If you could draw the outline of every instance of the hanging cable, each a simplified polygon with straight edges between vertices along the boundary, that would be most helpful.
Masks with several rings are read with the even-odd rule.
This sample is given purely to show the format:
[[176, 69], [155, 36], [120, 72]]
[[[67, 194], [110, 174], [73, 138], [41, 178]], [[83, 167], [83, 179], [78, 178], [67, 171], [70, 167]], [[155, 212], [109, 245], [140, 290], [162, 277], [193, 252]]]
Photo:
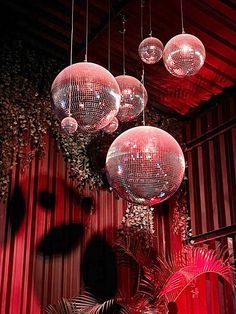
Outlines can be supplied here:
[[72, 0], [71, 19], [71, 30], [70, 45], [70, 65], [72, 65], [73, 61], [73, 42], [74, 26], [74, 0]]
[[108, 0], [108, 11], [109, 9], [108, 16], [108, 71], [110, 71], [111, 63], [110, 49], [111, 47], [110, 48], [111, 44], [111, 29], [110, 31], [111, 25], [111, 4], [110, 0]]
[[[140, 15], [141, 17], [140, 26], [141, 42], [143, 39], [143, 14], [144, 0], [141, 0], [141, 5], [140, 9], [141, 13]], [[144, 88], [145, 74], [144, 64], [142, 61], [142, 67], [141, 82], [143, 85]], [[144, 96], [144, 90], [143, 88], [143, 93], [142, 97], [143, 101], [143, 120], [142, 122], [144, 127], [145, 125], [145, 112], [144, 108], [145, 110], [144, 98], [145, 94]]]
[[[74, 0], [72, 0], [71, 13], [71, 28], [70, 45], [70, 65], [72, 65], [73, 61], [73, 42], [74, 26]], [[70, 78], [69, 93], [69, 97], [68, 112], [68, 116], [71, 116], [71, 95], [72, 91], [71, 80], [71, 76], [70, 74]]]
[[126, 20], [124, 15], [123, 14], [122, 20], [123, 28], [122, 32], [123, 44], [123, 75], [127, 74], [126, 73], [125, 64], [125, 36], [126, 30], [125, 26]]
[[[144, 127], [146, 125], [145, 118], [145, 105], [144, 101], [145, 102], [144, 98], [145, 98], [144, 90], [143, 88], [143, 93], [142, 97], [143, 101], [143, 120], [142, 122]], [[145, 80], [145, 72], [144, 65], [142, 62], [142, 69], [141, 82], [143, 85], [144, 88]]]
[[180, 0], [181, 8], [181, 24], [182, 34], [186, 33], [185, 32], [184, 28], [183, 13], [183, 5], [182, 0]]
[[88, 0], [86, 2], [86, 42], [85, 47], [86, 45], [85, 50], [85, 60], [83, 61], [87, 62], [88, 58], [88, 9], [89, 5]]
[[153, 37], [152, 36], [152, 5], [151, 0], [149, 0], [149, 27], [150, 29], [149, 36]]
[[144, 0], [141, 0], [140, 7], [140, 21], [141, 29], [140, 27], [141, 35], [141, 42], [143, 39], [143, 14]]

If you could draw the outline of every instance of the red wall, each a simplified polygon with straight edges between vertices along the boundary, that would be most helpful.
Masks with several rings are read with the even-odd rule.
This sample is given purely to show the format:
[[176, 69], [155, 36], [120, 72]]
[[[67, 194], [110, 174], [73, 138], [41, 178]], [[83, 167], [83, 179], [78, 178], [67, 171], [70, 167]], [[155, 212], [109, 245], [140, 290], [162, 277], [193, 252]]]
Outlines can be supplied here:
[[[115, 233], [121, 222], [126, 204], [123, 200], [115, 198], [113, 194], [106, 191], [95, 191], [83, 190], [83, 196], [93, 197], [93, 211], [87, 211], [76, 187], [76, 183], [69, 180], [66, 166], [61, 155], [57, 150], [53, 139], [49, 136], [46, 140], [46, 157], [41, 160], [36, 159], [22, 172], [17, 166], [12, 172], [10, 196], [17, 184], [21, 188], [23, 197], [25, 201], [25, 212], [23, 216], [18, 213], [14, 213], [22, 222], [14, 234], [12, 226], [8, 223], [6, 205], [0, 204], [0, 314], [36, 314], [43, 313], [44, 306], [62, 297], [71, 297], [79, 294], [81, 287], [81, 276], [80, 269], [81, 259], [87, 244], [92, 235], [98, 231], [102, 233], [110, 243], [115, 239]], [[218, 106], [214, 106], [204, 114], [194, 117], [186, 123], [188, 172], [189, 176], [190, 208], [192, 219], [193, 234], [200, 234], [219, 227], [235, 224], [236, 158], [235, 102], [231, 96], [222, 99]], [[177, 302], [180, 314], [221, 314], [225, 313], [232, 314], [236, 311], [232, 296], [232, 290], [221, 279], [214, 275], [209, 275], [198, 279], [195, 285], [190, 286], [186, 292], [181, 295]], [[37, 247], [41, 241], [50, 230], [62, 224], [72, 223], [81, 223], [85, 226], [84, 235], [76, 248], [66, 256], [47, 258], [37, 253]], [[167, 206], [159, 206], [156, 211], [156, 236], [155, 245], [158, 251], [172, 252], [181, 246], [181, 241], [171, 232], [172, 216], [168, 212]], [[55, 210], [45, 209], [39, 202], [39, 193], [45, 190], [55, 193], [56, 199]], [[118, 281], [119, 287], [129, 295], [135, 290], [130, 276], [121, 276]], [[229, 243], [227, 237], [223, 242]]]
[[[11, 197], [14, 193], [15, 187], [19, 186], [22, 192], [21, 196], [25, 202], [25, 212], [22, 218], [18, 211], [22, 210], [17, 202], [22, 202], [22, 198], [11, 205], [14, 215], [23, 221], [18, 226], [15, 233], [12, 224], [8, 223], [9, 207], [5, 204], [1, 204], [0, 211], [0, 274], [0, 314], [38, 314], [43, 312], [46, 305], [55, 303], [61, 296], [66, 298], [80, 295], [82, 283], [80, 266], [83, 254], [91, 237], [98, 232], [105, 237], [111, 245], [116, 238], [117, 229], [121, 227], [123, 212], [126, 207], [126, 202], [121, 199], [117, 199], [114, 195], [106, 190], [92, 191], [84, 189], [80, 195], [75, 183], [68, 178], [67, 167], [53, 139], [49, 135], [46, 139], [45, 150], [47, 155], [42, 159], [35, 158], [29, 166], [22, 172], [18, 167], [14, 168], [12, 174], [8, 205], [12, 202]], [[65, 256], [45, 257], [36, 251], [41, 242], [51, 230], [63, 224], [73, 223], [84, 224], [84, 234], [78, 246]], [[167, 206], [160, 206], [155, 215], [155, 227], [157, 231], [154, 240], [157, 250], [166, 254], [174, 247], [181, 246], [177, 239], [170, 231], [172, 219], [168, 214]], [[131, 296], [136, 290], [133, 279], [129, 271], [122, 269], [123, 275], [118, 277], [118, 287], [126, 297]], [[39, 196], [42, 191], [48, 191], [54, 193], [56, 197], [54, 210], [47, 209], [39, 203]], [[88, 211], [82, 197], [93, 197], [93, 209]]]
[[215, 105], [208, 110], [191, 118], [186, 124], [187, 159], [189, 183], [190, 206], [193, 232], [194, 235], [204, 233], [208, 231], [231, 225], [236, 224], [236, 128], [236, 92], [233, 90], [215, 99]]
[[[94, 192], [85, 189], [82, 194], [88, 197], [92, 196], [94, 200], [94, 208], [91, 213], [86, 211], [81, 200], [79, 200], [75, 182], [69, 181], [65, 164], [60, 153], [56, 152], [54, 139], [49, 138], [46, 145], [46, 157], [41, 160], [35, 159], [25, 171], [21, 172], [17, 167], [13, 170], [11, 192], [12, 194], [16, 183], [21, 187], [25, 202], [25, 213], [23, 221], [16, 233], [12, 232], [11, 227], [7, 222], [7, 215], [6, 206], [1, 203], [0, 214], [0, 274], [0, 314], [36, 313], [43, 313], [43, 306], [54, 302], [61, 297], [71, 297], [80, 294], [81, 279], [80, 270], [81, 255], [91, 235], [99, 230], [104, 233], [108, 240], [112, 240], [114, 235], [113, 229], [118, 228], [122, 219], [123, 213], [124, 201], [115, 199], [112, 194], [106, 191]], [[78, 247], [65, 257], [46, 258], [36, 252], [38, 245], [49, 230], [62, 224], [67, 224], [71, 222], [81, 223], [85, 226], [84, 235]], [[56, 196], [55, 211], [47, 210], [40, 205], [38, 199], [40, 191], [44, 190], [54, 192]]]
[[[236, 245], [236, 90], [233, 88], [228, 90], [205, 105], [208, 109], [194, 115], [186, 122], [185, 127], [187, 149], [186, 157], [187, 159], [189, 183], [189, 204], [193, 236], [198, 235], [195, 241], [209, 248], [213, 248], [220, 252], [219, 245], [233, 254], [231, 261], [235, 259]], [[229, 314], [236, 313], [236, 304], [234, 295], [234, 304], [232, 297], [232, 289], [221, 280], [212, 275], [204, 278], [200, 289], [205, 292], [209, 297], [200, 305], [201, 309], [201, 313], [227, 313]], [[214, 298], [215, 302], [208, 302]], [[209, 235], [205, 233], [212, 231]]]

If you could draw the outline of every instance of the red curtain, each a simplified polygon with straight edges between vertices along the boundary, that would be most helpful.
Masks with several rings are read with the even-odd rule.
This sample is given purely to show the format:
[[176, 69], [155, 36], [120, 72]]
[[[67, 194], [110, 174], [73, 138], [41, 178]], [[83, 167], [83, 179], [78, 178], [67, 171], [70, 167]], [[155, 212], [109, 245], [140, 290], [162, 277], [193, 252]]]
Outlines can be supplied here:
[[[114, 198], [112, 193], [105, 191], [91, 191], [86, 189], [80, 194], [76, 186], [76, 182], [71, 181], [68, 177], [66, 165], [61, 155], [57, 150], [55, 142], [52, 138], [48, 137], [46, 145], [46, 156], [42, 159], [35, 158], [32, 162], [23, 172], [17, 167], [12, 170], [9, 204], [12, 196], [15, 192], [16, 185], [25, 204], [22, 210], [15, 201], [12, 209], [14, 215], [18, 216], [17, 210], [24, 211], [22, 223], [17, 227], [17, 231], [13, 230], [14, 224], [9, 224], [9, 209], [5, 204], [1, 204], [0, 217], [0, 314], [16, 314], [20, 313], [31, 314], [43, 313], [44, 306], [48, 304], [53, 303], [62, 297], [71, 297], [80, 294], [81, 282], [80, 265], [82, 255], [89, 240], [94, 233], [100, 231], [108, 241], [112, 242], [115, 236], [115, 232], [122, 220], [125, 201]], [[55, 256], [51, 258], [45, 257], [36, 251], [41, 242], [50, 231], [61, 225], [67, 225], [73, 222], [84, 225], [84, 233], [79, 245], [65, 256]], [[40, 196], [46, 191], [55, 195], [55, 208], [46, 208], [40, 200]], [[87, 209], [84, 197], [93, 199], [92, 208]]]

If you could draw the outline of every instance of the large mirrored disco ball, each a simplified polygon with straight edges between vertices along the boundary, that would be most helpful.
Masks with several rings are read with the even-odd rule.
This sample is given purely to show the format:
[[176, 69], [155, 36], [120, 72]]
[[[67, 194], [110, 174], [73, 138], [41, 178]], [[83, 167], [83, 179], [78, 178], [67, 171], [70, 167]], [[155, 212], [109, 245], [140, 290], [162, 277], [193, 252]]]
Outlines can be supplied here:
[[110, 123], [102, 130], [105, 132], [109, 134], [110, 134], [116, 131], [119, 125], [118, 119], [115, 117], [114, 117], [111, 123]]
[[160, 40], [154, 37], [147, 37], [149, 38], [145, 38], [140, 44], [138, 50], [139, 55], [142, 61], [147, 64], [154, 64], [156, 63], [162, 58], [164, 46]]
[[53, 102], [54, 110], [58, 118], [61, 120], [69, 114], [69, 101], [71, 104], [71, 113], [78, 123], [78, 128], [82, 131], [91, 132], [95, 132], [103, 128], [111, 122], [118, 112], [120, 103], [120, 92], [118, 84], [110, 72], [104, 68], [96, 64], [87, 62], [81, 62], [69, 66], [60, 72], [55, 79], [51, 88], [51, 93]]
[[69, 116], [64, 118], [63, 119], [61, 122], [61, 126], [64, 131], [69, 134], [71, 134], [75, 133], [78, 127], [78, 123], [77, 122], [73, 117]]
[[177, 141], [168, 133], [158, 128], [147, 126], [139, 126], [126, 131], [116, 138], [108, 150], [106, 161], [106, 172], [109, 183], [121, 197], [132, 203], [147, 205], [151, 205], [163, 202], [173, 195], [179, 187], [183, 178], [185, 167], [185, 162], [183, 153]]
[[120, 88], [121, 95], [121, 99], [119, 111], [117, 115], [118, 120], [122, 122], [129, 121], [137, 117], [144, 109], [147, 103], [148, 98], [146, 90], [142, 83], [137, 79], [131, 76], [125, 75], [120, 75], [115, 78]]
[[169, 40], [166, 45], [163, 52], [163, 59], [165, 66], [170, 73], [175, 76], [180, 77], [195, 75], [200, 69], [203, 65], [205, 60], [206, 55], [204, 46], [202, 42], [196, 37], [192, 35], [183, 33], [176, 36]]

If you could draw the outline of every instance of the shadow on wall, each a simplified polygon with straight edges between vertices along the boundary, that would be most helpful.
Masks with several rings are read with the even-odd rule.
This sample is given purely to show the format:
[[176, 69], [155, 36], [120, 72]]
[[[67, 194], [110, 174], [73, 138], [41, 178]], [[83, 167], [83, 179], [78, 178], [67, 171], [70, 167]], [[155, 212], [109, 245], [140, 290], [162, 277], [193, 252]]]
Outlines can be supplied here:
[[88, 244], [82, 260], [82, 273], [83, 279], [86, 289], [90, 292], [99, 300], [104, 301], [113, 298], [117, 292], [117, 273], [116, 258], [113, 249], [103, 237], [97, 234], [93, 236]]
[[63, 255], [70, 254], [72, 250], [76, 248], [81, 242], [83, 236], [84, 230], [84, 226], [80, 223], [72, 223], [68, 224], [62, 224], [50, 230], [44, 237], [39, 244], [37, 249], [37, 253], [42, 255], [46, 257], [52, 257], [56, 255]]
[[26, 211], [26, 205], [23, 193], [19, 185], [15, 185], [15, 187], [9, 199], [7, 207], [7, 223], [10, 225], [12, 234], [15, 235], [20, 228], [24, 220]]
[[[28, 297], [24, 301], [22, 306], [28, 308], [32, 307], [37, 312], [39, 307], [43, 307], [51, 303], [55, 303], [62, 295], [66, 298], [79, 294], [80, 288], [80, 279], [81, 275], [88, 290], [99, 300], [107, 300], [114, 297], [117, 291], [117, 273], [116, 258], [112, 248], [102, 235], [97, 234], [91, 238], [85, 250], [81, 265], [81, 245], [86, 235], [85, 227], [91, 213], [91, 208], [95, 207], [93, 211], [97, 216], [100, 207], [95, 205], [93, 199], [79, 194], [77, 190], [68, 185], [65, 180], [53, 178], [56, 186], [51, 185], [51, 189], [45, 189], [45, 182], [52, 181], [47, 175], [39, 175], [33, 184], [38, 188], [37, 193], [29, 194], [27, 180], [21, 180], [21, 185], [16, 185], [9, 198], [7, 210], [3, 217], [0, 239], [3, 249], [11, 244], [13, 248], [22, 248], [18, 253], [13, 262], [19, 266], [13, 280], [16, 284], [11, 288], [13, 292], [20, 283], [26, 287]], [[18, 282], [22, 273], [26, 274], [24, 282]], [[67, 195], [62, 203], [60, 193]], [[5, 229], [11, 231], [6, 237]], [[44, 189], [39, 189], [41, 184]]]

